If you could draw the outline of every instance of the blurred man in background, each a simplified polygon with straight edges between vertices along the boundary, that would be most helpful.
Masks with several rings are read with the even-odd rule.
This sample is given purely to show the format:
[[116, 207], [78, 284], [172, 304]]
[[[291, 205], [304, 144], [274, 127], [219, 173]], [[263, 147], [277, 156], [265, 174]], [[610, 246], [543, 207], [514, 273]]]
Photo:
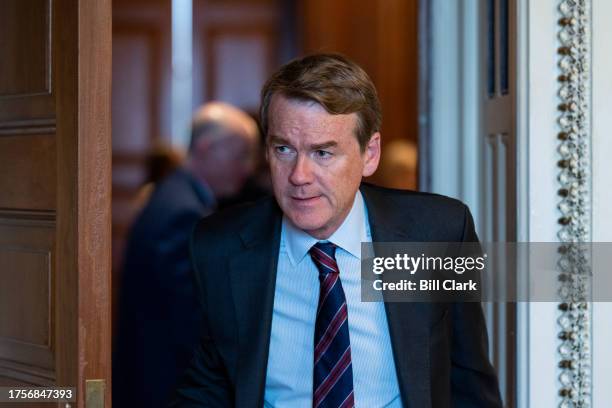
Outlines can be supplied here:
[[126, 249], [119, 300], [119, 318], [113, 364], [113, 407], [165, 407], [180, 375], [188, 364], [193, 346], [197, 343], [199, 331], [200, 306], [195, 296], [188, 244], [191, 230], [198, 220], [214, 211], [218, 200], [237, 194], [253, 171], [255, 152], [258, 142], [258, 134], [256, 122], [244, 112], [228, 104], [213, 102], [203, 106], [194, 113], [189, 150], [183, 165], [158, 183], [132, 228]]

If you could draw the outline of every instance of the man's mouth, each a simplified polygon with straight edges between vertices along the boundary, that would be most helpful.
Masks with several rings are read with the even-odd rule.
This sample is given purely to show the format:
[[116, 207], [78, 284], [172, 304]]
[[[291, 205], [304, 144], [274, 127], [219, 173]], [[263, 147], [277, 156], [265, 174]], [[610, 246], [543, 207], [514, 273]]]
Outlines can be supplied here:
[[310, 203], [315, 201], [321, 197], [322, 196], [318, 195], [316, 196], [310, 196], [306, 197], [298, 196], [291, 196], [292, 200], [299, 203]]

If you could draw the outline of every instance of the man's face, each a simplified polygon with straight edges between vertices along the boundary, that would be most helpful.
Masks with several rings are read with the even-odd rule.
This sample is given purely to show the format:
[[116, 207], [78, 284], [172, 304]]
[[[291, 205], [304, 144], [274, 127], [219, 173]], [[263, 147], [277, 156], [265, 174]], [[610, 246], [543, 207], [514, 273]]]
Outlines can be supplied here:
[[256, 144], [256, 136], [226, 128], [221, 128], [210, 134], [201, 137], [191, 153], [191, 159], [194, 166], [194, 170], [212, 190], [217, 199], [227, 198], [238, 193], [247, 179], [253, 173]]
[[218, 140], [213, 141], [209, 149], [209, 153], [206, 158], [209, 162], [210, 168], [208, 172], [209, 176], [209, 184], [214, 184], [214, 188], [217, 198], [223, 198], [237, 194], [253, 171], [255, 143], [255, 141], [244, 135], [236, 133], [227, 135]]
[[330, 115], [323, 107], [316, 103], [295, 100], [276, 94], [272, 99], [268, 110], [269, 124], [266, 153], [270, 164], [274, 193], [279, 204], [284, 213], [294, 225], [318, 239], [326, 239], [341, 225], [351, 208], [362, 177], [372, 175], [377, 168], [380, 155], [380, 135], [375, 132], [362, 154], [355, 133], [358, 118], [355, 113], [344, 115]]

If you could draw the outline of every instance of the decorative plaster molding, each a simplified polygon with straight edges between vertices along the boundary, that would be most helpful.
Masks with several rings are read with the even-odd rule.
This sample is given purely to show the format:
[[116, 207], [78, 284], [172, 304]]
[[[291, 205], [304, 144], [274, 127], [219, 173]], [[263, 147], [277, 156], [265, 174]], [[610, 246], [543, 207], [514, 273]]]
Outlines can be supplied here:
[[591, 135], [590, 122], [590, 0], [561, 0], [559, 4], [558, 65], [560, 69], [558, 95], [560, 99], [558, 120], [559, 130], [558, 137], [559, 197], [558, 209], [560, 213], [558, 237], [560, 241], [558, 266], [559, 272], [559, 295], [562, 301], [558, 306], [560, 315], [557, 321], [559, 329], [559, 384], [560, 408], [585, 408], [591, 406], [591, 309], [589, 301], [591, 290], [589, 277], [591, 273], [588, 245], [591, 235], [590, 185], [591, 181], [590, 140]]

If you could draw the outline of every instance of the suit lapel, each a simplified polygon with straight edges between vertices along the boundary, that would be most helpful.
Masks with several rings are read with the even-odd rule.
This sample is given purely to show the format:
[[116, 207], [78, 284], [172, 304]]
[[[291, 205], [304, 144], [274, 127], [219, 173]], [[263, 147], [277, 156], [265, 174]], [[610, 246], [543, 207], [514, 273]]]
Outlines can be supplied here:
[[[432, 306], [427, 303], [403, 302], [385, 302], [385, 307], [395, 364], [403, 405], [408, 408], [418, 408], [431, 406], [430, 374], [429, 361], [429, 335], [428, 330], [431, 324]], [[387, 196], [383, 197], [375, 187], [364, 184], [360, 188], [366, 203], [373, 242], [419, 242], [423, 240], [416, 221], [411, 214], [394, 207]], [[395, 214], [393, 210], [402, 211], [401, 215]]]
[[258, 219], [241, 231], [240, 235], [244, 249], [230, 261], [230, 279], [238, 329], [239, 352], [236, 385], [236, 406], [263, 406], [264, 390], [269, 347], [278, 255], [280, 243], [281, 213], [272, 198]]

